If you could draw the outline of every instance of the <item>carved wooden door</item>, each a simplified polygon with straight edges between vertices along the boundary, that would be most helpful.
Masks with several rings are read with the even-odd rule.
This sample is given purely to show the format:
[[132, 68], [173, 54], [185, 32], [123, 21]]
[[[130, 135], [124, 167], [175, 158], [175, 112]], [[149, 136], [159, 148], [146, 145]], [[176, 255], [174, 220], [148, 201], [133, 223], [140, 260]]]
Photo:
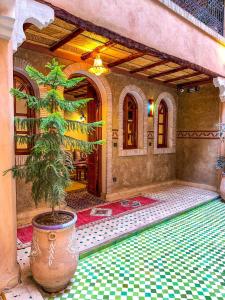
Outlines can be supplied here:
[[[88, 178], [87, 188], [88, 192], [97, 196], [100, 196], [101, 192], [101, 146], [97, 146], [96, 150], [92, 153], [88, 155], [88, 171], [87, 180]], [[94, 100], [88, 102], [87, 109], [87, 119], [88, 123], [97, 121], [101, 120], [101, 103], [99, 98], [94, 87], [93, 87], [89, 85], [88, 88], [87, 98], [93, 98]], [[101, 128], [98, 128], [89, 135], [88, 138], [89, 141], [94, 141], [98, 140], [102, 138], [102, 132]]]

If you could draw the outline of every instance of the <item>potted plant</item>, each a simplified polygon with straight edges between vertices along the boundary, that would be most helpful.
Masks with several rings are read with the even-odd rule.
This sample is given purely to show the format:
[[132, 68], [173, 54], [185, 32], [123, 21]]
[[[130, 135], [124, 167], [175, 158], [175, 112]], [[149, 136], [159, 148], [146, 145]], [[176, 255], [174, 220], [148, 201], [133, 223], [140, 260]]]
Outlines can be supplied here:
[[67, 79], [63, 71], [63, 67], [54, 59], [45, 66], [49, 71], [46, 76], [31, 66], [26, 66], [26, 71], [32, 80], [36, 81], [38, 85], [43, 85], [48, 87], [48, 92], [41, 99], [27, 94], [15, 88], [11, 90], [11, 94], [19, 100], [25, 99], [28, 107], [38, 112], [43, 109], [49, 113], [46, 117], [40, 117], [23, 119], [15, 117], [15, 126], [26, 129], [36, 128], [36, 134], [15, 136], [16, 142], [21, 144], [30, 143], [34, 145], [31, 152], [27, 158], [24, 166], [16, 166], [5, 172], [12, 171], [14, 177], [24, 179], [32, 184], [32, 197], [36, 205], [43, 199], [50, 205], [51, 211], [46, 213], [37, 215], [32, 221], [33, 227], [33, 236], [31, 250], [30, 261], [32, 274], [36, 282], [42, 286], [46, 291], [53, 292], [61, 290], [66, 286], [76, 270], [78, 257], [78, 253], [75, 241], [75, 231], [76, 215], [67, 211], [56, 210], [56, 208], [65, 197], [65, 189], [70, 183], [70, 178], [69, 174], [73, 166], [70, 155], [68, 155], [66, 149], [77, 149], [86, 153], [90, 153], [95, 150], [96, 145], [102, 144], [102, 141], [89, 142], [76, 139], [66, 135], [67, 130], [79, 130], [89, 134], [97, 127], [102, 126], [102, 122], [86, 123], [64, 119], [63, 114], [64, 111], [72, 112], [80, 109], [85, 106], [90, 99], [82, 99], [75, 101], [68, 101], [64, 99], [63, 94], [59, 91], [65, 88], [72, 88], [85, 78], [80, 77], [78, 78]]

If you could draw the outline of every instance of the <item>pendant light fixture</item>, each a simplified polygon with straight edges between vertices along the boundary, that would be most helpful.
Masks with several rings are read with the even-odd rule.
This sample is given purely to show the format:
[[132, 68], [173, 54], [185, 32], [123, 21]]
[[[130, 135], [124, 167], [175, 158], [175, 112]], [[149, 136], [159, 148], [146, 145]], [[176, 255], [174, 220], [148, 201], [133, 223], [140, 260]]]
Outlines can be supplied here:
[[99, 53], [98, 55], [97, 53], [97, 55], [94, 60], [93, 66], [90, 69], [89, 67], [89, 72], [94, 74], [98, 76], [102, 75], [103, 74], [108, 74], [110, 72], [109, 68], [105, 67], [104, 66], [102, 60]]

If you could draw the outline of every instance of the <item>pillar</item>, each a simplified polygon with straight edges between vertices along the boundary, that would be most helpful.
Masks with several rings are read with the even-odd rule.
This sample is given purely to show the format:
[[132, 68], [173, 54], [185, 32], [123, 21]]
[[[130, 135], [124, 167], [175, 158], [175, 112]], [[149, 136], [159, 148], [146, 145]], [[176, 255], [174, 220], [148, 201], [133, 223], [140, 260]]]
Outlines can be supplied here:
[[0, 246], [0, 291], [5, 288], [10, 288], [14, 286], [18, 283], [19, 273], [19, 268], [17, 263], [16, 250], [16, 204], [15, 181], [10, 173], [3, 177], [2, 172], [12, 167], [15, 161], [14, 154], [14, 126], [13, 122], [14, 114], [14, 108], [13, 99], [8, 92], [13, 85], [13, 54], [11, 37], [14, 21], [12, 10], [12, 1], [10, 1], [10, 12], [7, 15], [7, 7], [0, 7], [0, 30], [2, 34], [0, 37], [0, 113]]
[[9, 92], [11, 87], [13, 87], [13, 53], [17, 48], [25, 39], [25, 35], [23, 31], [23, 27], [24, 23], [29, 22], [35, 25], [40, 29], [44, 28], [54, 20], [54, 10], [48, 6], [32, 0], [0, 0], [0, 290], [7, 288], [11, 288], [18, 283], [19, 273], [19, 267], [17, 263], [16, 231], [17, 227], [16, 220], [16, 192], [15, 181], [10, 172], [6, 176], [2, 176], [2, 172], [15, 166], [14, 141], [14, 102]]
[[[213, 79], [214, 86], [219, 88], [220, 93], [219, 96], [221, 101], [220, 106], [220, 118], [219, 123], [221, 123], [225, 124], [225, 78], [219, 77]], [[219, 191], [222, 198], [225, 199], [225, 174], [222, 172], [220, 179], [219, 186]], [[225, 156], [225, 142], [221, 142], [219, 146], [218, 153], [221, 156]]]

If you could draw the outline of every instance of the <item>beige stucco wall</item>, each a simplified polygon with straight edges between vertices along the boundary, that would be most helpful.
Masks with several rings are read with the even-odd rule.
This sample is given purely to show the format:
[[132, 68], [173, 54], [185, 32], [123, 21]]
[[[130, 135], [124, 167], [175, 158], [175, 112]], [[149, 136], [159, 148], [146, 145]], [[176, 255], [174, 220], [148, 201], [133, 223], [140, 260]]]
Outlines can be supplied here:
[[[181, 180], [204, 184], [216, 187], [218, 183], [217, 173], [215, 168], [215, 164], [218, 153], [218, 149], [220, 141], [217, 139], [210, 139], [206, 137], [204, 138], [199, 138], [195, 139], [189, 138], [177, 138], [177, 155], [176, 172], [177, 178]], [[179, 131], [200, 131], [205, 132], [214, 130], [218, 130], [217, 125], [219, 121], [219, 90], [212, 86], [204, 87], [202, 85], [200, 92], [192, 93], [184, 93], [179, 96], [178, 105], [178, 118], [177, 127]]]
[[[116, 178], [116, 182], [113, 182], [112, 191], [114, 192], [119, 190], [122, 188], [131, 188], [143, 186], [158, 182], [166, 181], [175, 179], [176, 174], [175, 170], [176, 154], [167, 154], [161, 155], [157, 154], [153, 154], [153, 139], [148, 139], [147, 155], [133, 156], [122, 157], [118, 155], [118, 139], [113, 138], [113, 153], [112, 176]], [[176, 90], [168, 88], [168, 87], [145, 81], [139, 80], [122, 75], [112, 74], [108, 76], [109, 85], [110, 84], [113, 96], [113, 129], [118, 131], [119, 121], [118, 122], [119, 111], [118, 104], [120, 95], [124, 87], [128, 85], [134, 85], [141, 89], [147, 99], [152, 99], [156, 100], [158, 98], [159, 94], [166, 91], [171, 93], [176, 99]], [[153, 118], [148, 118], [148, 131], [153, 131]], [[117, 144], [116, 148], [114, 144]]]
[[[153, 139], [148, 139], [148, 155], [127, 157], [119, 157], [118, 153], [118, 139], [113, 139], [113, 144], [116, 143], [117, 147], [113, 147], [112, 168], [112, 177], [116, 177], [116, 182], [113, 182], [112, 187], [112, 192], [122, 188], [131, 188], [135, 186], [142, 186], [150, 184], [154, 182], [160, 182], [175, 179], [175, 154], [159, 155], [153, 155]], [[165, 91], [170, 92], [176, 97], [176, 90], [168, 88], [168, 87], [149, 82], [128, 77], [123, 75], [113, 74], [109, 74], [107, 77], [111, 90], [113, 99], [112, 107], [113, 122], [112, 128], [118, 130], [118, 107], [119, 97], [124, 87], [128, 85], [135, 85], [142, 90], [146, 97], [146, 99], [154, 99], [156, 100], [160, 93]], [[28, 50], [25, 50], [20, 48], [15, 55], [16, 58], [24, 59], [29, 63], [38, 68], [40, 71], [45, 72], [44, 67], [45, 65], [52, 57]], [[17, 181], [17, 210], [20, 212], [33, 208], [28, 186], [24, 186], [24, 183]], [[153, 131], [153, 119], [148, 119], [148, 130]], [[60, 60], [65, 66], [71, 63], [70, 61]]]
[[[165, 86], [150, 82], [136, 79], [119, 74], [112, 73], [107, 76], [107, 80], [110, 86], [113, 100], [112, 121], [113, 134], [112, 153], [112, 177], [113, 179], [111, 192], [116, 192], [125, 188], [132, 188], [144, 186], [160, 182], [174, 180], [176, 179], [216, 186], [217, 182], [217, 178], [215, 168], [215, 162], [219, 143], [218, 139], [177, 139], [177, 144], [176, 153], [172, 154], [153, 154], [153, 118], [148, 118], [148, 123], [147, 127], [149, 134], [147, 146], [147, 155], [119, 157], [118, 142], [119, 114], [119, 98], [122, 91], [128, 85], [135, 86], [142, 91], [146, 99], [152, 99], [157, 100], [158, 96], [163, 92], [168, 92], [173, 95], [177, 103], [178, 112], [177, 119], [177, 131], [191, 130], [205, 131], [217, 129], [216, 125], [219, 120], [219, 91], [213, 87], [201, 87], [201, 91], [194, 94], [184, 93], [178, 96], [176, 90]], [[28, 50], [19, 49], [15, 56], [25, 59], [40, 70], [44, 72], [44, 66], [51, 57]], [[32, 208], [32, 203], [29, 188], [24, 186], [22, 182], [17, 182], [17, 211], [21, 212]], [[63, 60], [62, 63], [67, 65], [72, 62]]]

